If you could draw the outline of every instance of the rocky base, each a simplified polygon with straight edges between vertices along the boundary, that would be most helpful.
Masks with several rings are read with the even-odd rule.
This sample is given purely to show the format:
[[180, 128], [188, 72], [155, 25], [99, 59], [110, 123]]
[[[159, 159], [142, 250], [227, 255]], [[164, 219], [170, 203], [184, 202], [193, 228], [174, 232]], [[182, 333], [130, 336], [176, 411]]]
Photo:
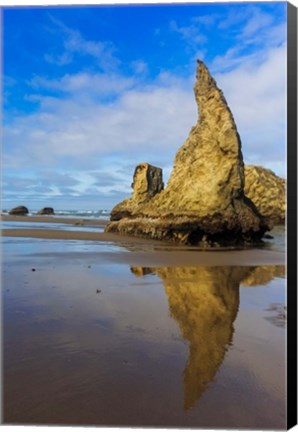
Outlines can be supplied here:
[[217, 223], [214, 217], [201, 220], [183, 217], [170, 219], [166, 218], [125, 218], [119, 221], [113, 221], [109, 222], [105, 229], [106, 232], [111, 232], [126, 235], [166, 241], [179, 244], [188, 245], [195, 245], [202, 248], [207, 248], [251, 246], [259, 245], [263, 244], [262, 238], [266, 230], [268, 229], [266, 225], [255, 229], [251, 228], [246, 231], [243, 230], [241, 226], [230, 222], [222, 223], [219, 215]]

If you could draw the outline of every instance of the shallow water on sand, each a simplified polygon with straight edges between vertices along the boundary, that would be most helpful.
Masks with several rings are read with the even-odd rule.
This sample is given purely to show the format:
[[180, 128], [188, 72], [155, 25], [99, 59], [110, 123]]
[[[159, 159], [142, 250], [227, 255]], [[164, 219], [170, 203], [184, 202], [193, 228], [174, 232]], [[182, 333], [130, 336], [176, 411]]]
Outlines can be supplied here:
[[285, 266], [205, 266], [131, 267], [126, 264], [116, 264], [102, 258], [104, 250], [119, 253], [121, 246], [92, 242], [7, 238], [3, 242], [3, 415], [5, 424], [115, 425], [187, 427], [280, 429], [285, 427], [285, 327], [286, 323]]
[[82, 224], [78, 223], [79, 224], [60, 223], [56, 223], [54, 220], [53, 223], [45, 222], [26, 222], [28, 221], [23, 222], [17, 221], [18, 222], [10, 221], [1, 221], [1, 225], [2, 229], [29, 229], [27, 230], [36, 229], [43, 229], [48, 230], [55, 229], [53, 230], [74, 231], [99, 232], [103, 232], [105, 227], [96, 225], [92, 226], [92, 222], [87, 225]]

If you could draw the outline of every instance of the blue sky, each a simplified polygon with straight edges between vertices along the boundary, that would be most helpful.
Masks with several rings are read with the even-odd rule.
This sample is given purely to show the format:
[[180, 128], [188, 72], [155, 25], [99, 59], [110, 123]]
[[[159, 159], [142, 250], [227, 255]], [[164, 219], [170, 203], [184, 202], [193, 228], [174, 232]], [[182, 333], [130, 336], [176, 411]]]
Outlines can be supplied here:
[[197, 122], [197, 109], [193, 93], [197, 58], [203, 59], [224, 93], [234, 115], [241, 138], [245, 164], [265, 165], [281, 176], [285, 177], [286, 133], [286, 2], [270, 3], [235, 3], [110, 6], [76, 7], [72, 6], [3, 8], [3, 166], [3, 208], [9, 209], [22, 203], [32, 210], [51, 205], [56, 209], [110, 209], [126, 196], [130, 196], [132, 177], [135, 165], [145, 161], [163, 168], [164, 180], [168, 180], [176, 152], [186, 139], [190, 129]]

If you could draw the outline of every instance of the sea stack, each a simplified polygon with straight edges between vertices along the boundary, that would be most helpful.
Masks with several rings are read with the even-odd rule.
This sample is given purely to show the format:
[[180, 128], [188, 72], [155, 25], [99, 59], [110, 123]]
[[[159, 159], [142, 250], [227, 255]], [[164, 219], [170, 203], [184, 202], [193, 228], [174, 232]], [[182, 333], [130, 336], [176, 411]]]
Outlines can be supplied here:
[[39, 215], [54, 215], [55, 213], [54, 214], [54, 209], [51, 207], [45, 207], [43, 208], [36, 213]]
[[9, 213], [11, 215], [27, 215], [29, 213], [28, 208], [22, 205], [21, 205], [19, 206], [18, 206], [10, 210]]
[[176, 155], [172, 172], [167, 187], [142, 204], [138, 205], [128, 214], [116, 221], [109, 222], [106, 231], [170, 241], [185, 244], [198, 245], [203, 247], [218, 246], [233, 246], [259, 243], [268, 227], [255, 206], [244, 194], [244, 167], [240, 139], [234, 119], [223, 94], [203, 62], [199, 60], [194, 89], [199, 115], [197, 124], [192, 128], [188, 137]]

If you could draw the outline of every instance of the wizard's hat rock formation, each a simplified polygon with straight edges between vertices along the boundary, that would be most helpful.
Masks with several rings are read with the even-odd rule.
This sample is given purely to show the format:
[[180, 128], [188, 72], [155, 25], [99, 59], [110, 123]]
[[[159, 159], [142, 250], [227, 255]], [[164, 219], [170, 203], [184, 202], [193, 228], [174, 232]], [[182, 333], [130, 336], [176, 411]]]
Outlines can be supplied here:
[[[167, 187], [142, 204], [133, 206], [134, 196], [130, 200], [130, 211], [107, 224], [106, 231], [170, 241], [186, 244], [197, 244], [202, 246], [235, 245], [258, 242], [268, 228], [255, 206], [244, 194], [244, 167], [240, 139], [232, 114], [222, 93], [203, 62], [198, 61], [196, 80], [194, 88], [199, 114], [198, 124], [191, 129], [189, 136], [176, 155], [173, 169]], [[112, 210], [112, 215], [116, 213], [117, 208]]]

